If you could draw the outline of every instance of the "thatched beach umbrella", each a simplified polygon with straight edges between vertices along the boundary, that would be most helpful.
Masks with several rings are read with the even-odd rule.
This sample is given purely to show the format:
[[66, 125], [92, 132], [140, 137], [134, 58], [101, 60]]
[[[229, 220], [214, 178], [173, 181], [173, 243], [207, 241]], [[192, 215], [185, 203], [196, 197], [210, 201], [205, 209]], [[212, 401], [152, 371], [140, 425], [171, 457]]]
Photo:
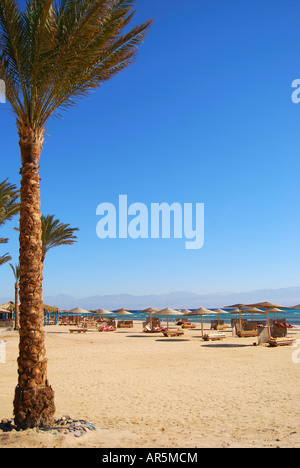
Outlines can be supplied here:
[[264, 308], [265, 310], [266, 315], [267, 319], [268, 329], [269, 340], [271, 337], [271, 330], [269, 317], [269, 313], [270, 309], [272, 309], [276, 308], [281, 309], [282, 307], [283, 306], [279, 305], [269, 302], [259, 302], [261, 303], [250, 304], [249, 307], [253, 307]]
[[189, 316], [193, 316], [200, 315], [201, 317], [201, 322], [202, 338], [204, 335], [203, 319], [203, 315], [215, 315], [215, 312], [212, 311], [208, 309], [204, 308], [199, 308], [197, 309], [192, 311], [187, 315]]
[[79, 325], [79, 316], [82, 315], [86, 315], [91, 313], [87, 310], [80, 308], [75, 308], [70, 310], [64, 311], [69, 315], [77, 315], [77, 322]]
[[6, 309], [4, 309], [0, 308], [0, 313], [3, 314], [9, 314], [11, 317], [12, 313], [12, 312]]
[[55, 326], [57, 323], [58, 314], [61, 312], [60, 309], [54, 306], [43, 304], [42, 307], [42, 309], [44, 313], [44, 324], [46, 324], [46, 317], [48, 317], [48, 325], [49, 323], [49, 314], [54, 314], [55, 318]]
[[165, 308], [156, 312], [155, 315], [163, 316], [167, 316], [167, 329], [169, 329], [169, 316], [180, 315], [184, 315], [178, 310], [177, 310], [170, 308]]
[[15, 309], [15, 304], [11, 301], [9, 301], [5, 303], [0, 305], [0, 308], [6, 311], [6, 312], [10, 311], [8, 312], [13, 312]]
[[224, 310], [219, 308], [215, 309], [212, 309], [213, 312], [217, 314], [218, 314], [218, 320], [219, 322], [220, 314], [230, 314], [230, 312]]
[[274, 313], [274, 320], [276, 320], [276, 313], [286, 313], [286, 311], [278, 308], [273, 307], [275, 308], [270, 308], [269, 311], [270, 312]]
[[181, 309], [179, 310], [182, 314], [187, 315], [192, 311], [188, 309]]
[[47, 313], [61, 312], [60, 309], [54, 306], [48, 305], [47, 304], [43, 304], [42, 306], [42, 310]]
[[[239, 324], [241, 328], [241, 312], [242, 308], [248, 307], [244, 304], [238, 303], [239, 304], [229, 305], [231, 306], [226, 306], [226, 308], [229, 308], [238, 309], [239, 317]], [[229, 312], [232, 313], [233, 313], [233, 311]]]
[[94, 317], [106, 315], [109, 315], [114, 314], [112, 311], [104, 309], [99, 309], [95, 311], [94, 312], [92, 315]]
[[150, 315], [150, 327], [152, 330], [152, 314], [154, 314], [159, 311], [159, 309], [151, 307], [149, 307], [145, 309], [140, 311], [140, 313], [149, 313]]
[[117, 310], [114, 313], [117, 315], [122, 315], [123, 317], [123, 322], [124, 320], [124, 316], [127, 315], [132, 315], [132, 314], [129, 309], [122, 308]]

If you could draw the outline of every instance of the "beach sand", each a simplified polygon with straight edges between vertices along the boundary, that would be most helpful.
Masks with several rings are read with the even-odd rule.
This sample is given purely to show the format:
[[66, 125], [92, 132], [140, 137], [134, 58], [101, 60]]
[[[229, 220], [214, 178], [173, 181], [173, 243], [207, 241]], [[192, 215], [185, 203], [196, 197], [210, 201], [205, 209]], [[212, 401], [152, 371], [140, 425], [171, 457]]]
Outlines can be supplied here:
[[[97, 431], [92, 431], [81, 437], [43, 432], [35, 430], [0, 432], [0, 447], [77, 447], [114, 448], [185, 448], [226, 447], [300, 447], [300, 413], [299, 409], [300, 377], [300, 362], [292, 360], [292, 356], [300, 358], [300, 352], [296, 355], [297, 349], [290, 346], [275, 348], [253, 345], [257, 338], [232, 338], [231, 329], [225, 332], [227, 336], [224, 341], [212, 342], [202, 342], [200, 327], [186, 331], [183, 337], [166, 338], [161, 334], [143, 334], [141, 322], [134, 322], [134, 328], [102, 333], [93, 331], [85, 334], [70, 334], [67, 326], [45, 326], [48, 367], [48, 379], [55, 392], [56, 418], [66, 415], [89, 420], [97, 426]], [[17, 381], [18, 333], [0, 330], [0, 339], [6, 340], [6, 363], [0, 365], [0, 418], [13, 418], [13, 405], [14, 391]], [[300, 331], [292, 334], [300, 339]]]

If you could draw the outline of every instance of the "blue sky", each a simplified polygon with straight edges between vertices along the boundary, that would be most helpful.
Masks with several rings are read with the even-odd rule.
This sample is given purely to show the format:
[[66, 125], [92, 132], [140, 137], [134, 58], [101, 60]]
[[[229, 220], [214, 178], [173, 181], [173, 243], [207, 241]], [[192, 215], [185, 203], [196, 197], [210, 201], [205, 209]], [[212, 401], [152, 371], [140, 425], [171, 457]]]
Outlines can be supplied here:
[[[298, 0], [191, 0], [185, 3], [174, 0], [136, 0], [136, 23], [154, 17], [152, 30], [139, 52], [136, 63], [94, 93], [60, 119], [49, 121], [46, 140], [40, 163], [42, 213], [55, 215], [62, 221], [80, 229], [77, 245], [57, 248], [47, 254], [44, 271], [44, 296], [64, 293], [79, 297], [117, 293], [144, 294], [186, 291], [205, 293], [299, 286], [299, 190], [300, 106], [291, 102], [292, 80], [300, 78], [299, 45], [300, 4]], [[201, 250], [185, 250], [184, 239], [99, 239], [96, 235], [96, 206], [103, 202], [117, 203], [120, 194], [127, 194], [129, 203], [140, 202], [149, 205], [156, 202], [205, 203], [205, 243]], [[0, 104], [0, 125], [2, 176], [19, 185], [20, 159], [15, 125], [7, 104]], [[12, 227], [18, 224], [16, 219], [1, 229], [1, 236], [8, 236], [11, 242], [1, 250], [10, 252], [15, 263], [18, 258], [18, 238]], [[12, 272], [7, 264], [0, 268], [0, 296], [13, 295]]]

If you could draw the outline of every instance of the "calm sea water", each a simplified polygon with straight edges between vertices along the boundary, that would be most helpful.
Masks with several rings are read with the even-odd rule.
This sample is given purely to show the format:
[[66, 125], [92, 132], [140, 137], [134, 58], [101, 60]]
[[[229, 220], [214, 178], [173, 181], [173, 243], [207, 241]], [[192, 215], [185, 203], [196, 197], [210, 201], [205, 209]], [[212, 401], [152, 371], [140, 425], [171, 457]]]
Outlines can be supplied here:
[[[285, 318], [288, 324], [300, 326], [300, 310], [294, 310], [290, 309], [283, 313], [276, 313], [276, 319]], [[125, 320], [136, 320], [145, 321], [149, 316], [149, 314], [142, 313], [137, 310], [131, 310], [132, 314], [124, 317]], [[236, 314], [220, 314], [220, 320], [224, 320], [226, 323], [230, 323], [232, 318], [236, 318]], [[203, 316], [204, 323], [208, 323], [212, 320], [218, 319], [218, 315], [216, 313], [215, 315]], [[188, 320], [195, 323], [201, 322], [201, 316], [190, 316]], [[265, 315], [256, 314], [258, 315], [254, 315], [254, 320], [257, 319], [264, 320]], [[251, 320], [252, 318], [252, 314], [242, 314], [242, 317]], [[176, 316], [169, 316], [169, 321], [170, 323], [174, 322], [177, 318]], [[159, 316], [160, 320], [165, 321], [167, 316]], [[270, 313], [269, 315], [272, 320], [274, 317], [274, 313]], [[117, 319], [121, 320], [123, 317], [116, 316]], [[154, 314], [153, 317], [159, 317]]]

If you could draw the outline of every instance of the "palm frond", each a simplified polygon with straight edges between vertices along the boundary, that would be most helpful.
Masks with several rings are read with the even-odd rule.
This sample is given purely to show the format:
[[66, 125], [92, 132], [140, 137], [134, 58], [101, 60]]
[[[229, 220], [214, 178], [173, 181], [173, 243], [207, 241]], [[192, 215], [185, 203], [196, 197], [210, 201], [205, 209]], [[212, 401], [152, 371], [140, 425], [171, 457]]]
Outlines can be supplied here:
[[78, 237], [73, 234], [80, 229], [76, 228], [71, 228], [69, 224], [61, 223], [58, 219], [54, 219], [54, 215], [42, 216], [42, 244], [43, 258], [48, 250], [55, 247], [62, 245], [73, 245], [76, 241]]
[[19, 213], [20, 205], [18, 201], [19, 195], [19, 191], [15, 185], [8, 182], [8, 178], [2, 182], [0, 182], [0, 225], [5, 223], [7, 221], [12, 219], [12, 217]]
[[65, 109], [76, 104], [78, 99], [87, 95], [94, 89], [126, 68], [134, 61], [137, 52], [152, 24], [151, 20], [135, 27], [124, 35], [124, 33], [135, 13], [133, 6], [136, 0], [27, 0], [26, 7], [23, 13], [19, 11], [15, 0], [0, 0], [0, 40], [3, 44], [0, 48], [0, 74], [7, 83], [8, 91], [7, 98], [18, 118], [19, 122], [33, 129], [44, 127], [49, 117], [58, 113], [60, 109]]
[[12, 257], [7, 253], [1, 256], [0, 257], [0, 265], [2, 265], [6, 263], [12, 259]]
[[11, 268], [13, 272], [14, 277], [16, 282], [19, 281], [20, 277], [20, 265], [18, 264], [12, 265], [14, 264], [9, 263], [9, 265]]
[[0, 5], [0, 60], [1, 64], [0, 69], [0, 78], [5, 80], [8, 93], [7, 97], [10, 102], [14, 100], [14, 110], [17, 115], [21, 114], [23, 118], [26, 111], [26, 107], [24, 108], [20, 94], [24, 97], [27, 93], [26, 85], [27, 75], [27, 50], [25, 44], [22, 16], [15, 0], [1, 0]]

